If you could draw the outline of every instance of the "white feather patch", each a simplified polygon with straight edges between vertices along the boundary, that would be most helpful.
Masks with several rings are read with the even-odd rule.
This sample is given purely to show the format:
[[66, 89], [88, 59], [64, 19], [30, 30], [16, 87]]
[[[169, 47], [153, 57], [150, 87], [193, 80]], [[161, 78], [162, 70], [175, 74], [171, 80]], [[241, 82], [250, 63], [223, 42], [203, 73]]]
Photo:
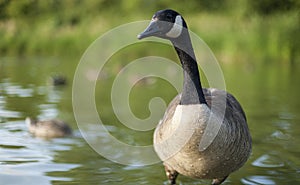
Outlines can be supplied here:
[[[164, 161], [177, 154], [190, 140], [196, 130], [200, 128], [205, 128], [206, 123], [209, 118], [210, 113], [210, 109], [204, 104], [196, 104], [194, 105], [179, 105], [177, 106], [172, 119], [172, 123], [164, 127], [162, 126], [164, 134], [163, 138], [159, 141], [156, 140], [156, 137], [154, 137], [154, 146], [155, 150], [161, 159]], [[156, 132], [154, 135], [158, 135]]]
[[204, 122], [209, 119], [210, 114], [210, 110], [207, 106], [206, 104], [194, 104], [190, 105], [178, 105], [176, 108], [172, 121], [173, 125], [182, 124], [186, 124], [190, 126], [200, 121]]
[[182, 17], [179, 15], [177, 15], [175, 21], [175, 23], [174, 23], [172, 28], [171, 29], [167, 34], [166, 32], [166, 36], [173, 38], [177, 38], [181, 33], [183, 28], [183, 24]]

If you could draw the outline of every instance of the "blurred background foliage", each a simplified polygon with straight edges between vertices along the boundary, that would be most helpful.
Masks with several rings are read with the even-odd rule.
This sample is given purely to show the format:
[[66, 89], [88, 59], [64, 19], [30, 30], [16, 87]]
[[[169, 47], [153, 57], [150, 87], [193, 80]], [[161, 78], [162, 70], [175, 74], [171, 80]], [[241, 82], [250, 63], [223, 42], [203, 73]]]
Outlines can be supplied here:
[[300, 0], [188, 0], [175, 1], [171, 0], [158, 1], [154, 0], [91, 0], [87, 1], [75, 0], [0, 0], [0, 52], [1, 56], [12, 55], [81, 55], [89, 45], [93, 41], [103, 33], [119, 25], [134, 21], [150, 19], [154, 12], [160, 9], [172, 8], [184, 15], [191, 30], [199, 35], [209, 46], [221, 61], [225, 62], [238, 60], [242, 58], [246, 60], [274, 60], [283, 62], [294, 63], [299, 60], [300, 38]]

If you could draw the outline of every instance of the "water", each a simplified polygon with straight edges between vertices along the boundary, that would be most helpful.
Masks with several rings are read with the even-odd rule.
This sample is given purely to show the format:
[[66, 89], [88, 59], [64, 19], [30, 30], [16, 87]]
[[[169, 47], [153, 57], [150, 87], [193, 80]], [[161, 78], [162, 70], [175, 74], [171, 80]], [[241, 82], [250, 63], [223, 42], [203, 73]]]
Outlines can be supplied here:
[[[32, 58], [0, 58], [0, 184], [15, 184], [19, 185], [26, 184], [126, 184], [167, 184], [162, 163], [145, 166], [132, 166], [118, 164], [106, 159], [93, 150], [82, 136], [75, 121], [72, 108], [72, 79], [78, 59], [72, 59], [48, 57], [36, 57]], [[226, 64], [222, 66], [226, 81], [227, 89], [239, 99], [245, 110], [253, 139], [253, 153], [244, 167], [232, 174], [224, 184], [244, 184], [248, 185], [271, 184], [283, 185], [288, 184], [300, 184], [300, 149], [299, 145], [300, 139], [299, 133], [300, 129], [300, 101], [298, 97], [300, 93], [300, 66], [263, 62], [251, 65], [246, 63], [234, 64]], [[96, 90], [96, 97], [97, 107], [103, 121], [110, 133], [120, 140], [131, 145], [148, 145], [152, 143], [152, 136], [153, 130], [142, 132], [133, 131], [119, 124], [110, 104], [110, 87], [114, 76], [121, 66], [107, 68], [107, 74], [99, 78]], [[149, 116], [148, 104], [151, 97], [161, 95], [168, 103], [177, 92], [165, 81], [157, 79], [142, 81], [133, 88], [130, 99], [133, 113], [138, 117], [142, 119]], [[57, 117], [69, 123], [74, 130], [73, 136], [65, 138], [47, 139], [36, 138], [28, 133], [24, 120], [28, 115], [43, 119]], [[61, 87], [54, 87], [49, 84], [49, 76], [56, 73], [65, 75], [68, 80], [68, 85]], [[197, 180], [185, 177], [179, 175], [178, 182], [183, 185], [200, 184], [210, 184], [208, 180]], [[91, 137], [99, 135], [99, 133], [90, 132]], [[125, 154], [121, 151], [117, 151], [121, 157]], [[97, 75], [91, 71], [90, 76]]]

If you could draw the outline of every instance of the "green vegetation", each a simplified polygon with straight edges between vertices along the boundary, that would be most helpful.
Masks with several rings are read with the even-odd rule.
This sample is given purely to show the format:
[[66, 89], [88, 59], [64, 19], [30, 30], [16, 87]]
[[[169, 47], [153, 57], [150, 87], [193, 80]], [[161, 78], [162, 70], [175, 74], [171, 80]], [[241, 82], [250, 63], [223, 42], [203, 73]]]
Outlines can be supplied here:
[[191, 30], [198, 34], [210, 47], [217, 56], [219, 60], [224, 62], [242, 60], [271, 60], [294, 63], [299, 60], [300, 38], [300, 2], [295, 0], [262, 0], [258, 1], [246, 0], [235, 1], [231, 0], [201, 0], [179, 1], [167, 0], [163, 1], [145, 0], [122, 1], [118, 0], [94, 0], [88, 1], [68, 0], [61, 1], [57, 0], [22, 0], [18, 1], [0, 0], [0, 52], [1, 56], [10, 55], [39, 55], [80, 56], [90, 44], [103, 33], [119, 25], [134, 21], [150, 19], [152, 14], [159, 9], [170, 8], [176, 9], [186, 17]]

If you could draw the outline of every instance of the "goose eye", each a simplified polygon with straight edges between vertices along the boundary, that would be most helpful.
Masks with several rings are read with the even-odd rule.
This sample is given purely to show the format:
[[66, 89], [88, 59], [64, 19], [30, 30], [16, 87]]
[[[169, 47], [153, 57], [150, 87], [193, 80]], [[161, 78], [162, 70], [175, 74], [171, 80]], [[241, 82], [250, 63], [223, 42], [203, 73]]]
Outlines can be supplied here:
[[171, 20], [172, 19], [172, 15], [171, 14], [167, 14], [166, 16], [168, 20]]

